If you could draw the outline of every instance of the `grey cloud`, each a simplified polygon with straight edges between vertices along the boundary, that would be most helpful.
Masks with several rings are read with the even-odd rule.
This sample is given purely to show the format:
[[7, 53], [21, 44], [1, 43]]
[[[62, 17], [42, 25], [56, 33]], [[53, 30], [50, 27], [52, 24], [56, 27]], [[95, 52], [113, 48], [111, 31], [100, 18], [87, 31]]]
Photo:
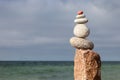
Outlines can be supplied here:
[[119, 9], [120, 5], [120, 1], [116, 0], [118, 1], [110, 1], [104, 0], [98, 1], [94, 0], [93, 3], [94, 1], [94, 5], [95, 5], [106, 10], [107, 10], [111, 11], [112, 14], [112, 11], [120, 10]]
[[[55, 40], [58, 40], [60, 38], [58, 37], [62, 37], [67, 33], [62, 29], [67, 29], [68, 26], [71, 26], [66, 23], [63, 21], [68, 19], [62, 17], [68, 17], [65, 15], [62, 16], [62, 14], [65, 12], [61, 10], [63, 9], [61, 7], [62, 3], [56, 4], [55, 2], [54, 7], [51, 2], [47, 1], [40, 1], [36, 0], [34, 1], [30, 0], [25, 4], [18, 4], [20, 3], [15, 4], [14, 2], [10, 4], [5, 5], [1, 6], [6, 8], [2, 11], [6, 14], [2, 14], [4, 15], [4, 19], [1, 19], [1, 31], [2, 29], [1, 36], [7, 37], [0, 41], [8, 44], [9, 43], [12, 45], [10, 46], [20, 44], [25, 44], [26, 46], [25, 42], [28, 43], [30, 38], [30, 41], [34, 40], [37, 37], [57, 37], [58, 39]], [[12, 41], [13, 41], [14, 44], [11, 44], [11, 40]], [[42, 3], [46, 4], [46, 6], [42, 4]], [[49, 39], [47, 39], [48, 41], [49, 43]], [[2, 37], [1, 37], [2, 39], [4, 38]], [[66, 24], [67, 26], [64, 25]], [[12, 38], [7, 38], [10, 37]], [[57, 35], [56, 33], [57, 31]], [[49, 8], [50, 7], [52, 8]], [[60, 30], [62, 31], [59, 31]]]
[[[0, 17], [0, 47], [18, 47], [22, 46], [23, 48], [24, 46], [41, 45], [39, 46], [45, 45], [44, 48], [46, 48], [46, 46], [53, 46], [54, 44], [58, 44], [57, 46], [61, 45], [60, 44], [68, 46], [69, 42], [69, 38], [73, 36], [72, 29], [73, 31], [74, 25], [74, 21], [76, 14], [77, 10], [83, 10], [85, 14], [89, 21], [87, 25], [91, 29], [91, 33], [89, 37], [94, 42], [96, 47], [120, 47], [119, 45], [120, 41], [119, 29], [119, 16], [120, 10], [119, 1], [110, 1], [106, 2], [105, 0], [96, 1], [96, 0], [89, 1], [83, 0], [81, 1], [77, 0], [73, 1], [67, 0], [55, 0], [54, 2], [49, 0], [16, 0], [8, 1], [10, 0], [5, 1], [4, 0], [0, 1], [0, 12], [1, 10]], [[71, 48], [64, 48], [68, 50]]]
[[[113, 36], [117, 34], [118, 34], [118, 23], [117, 25], [118, 20], [115, 14], [109, 14], [109, 8], [108, 10], [109, 5], [113, 5], [118, 2], [110, 2], [110, 0], [107, 4], [105, 1], [93, 1], [93, 3], [87, 2], [85, 3], [83, 0], [81, 3], [78, 1], [55, 1], [54, 3], [50, 1], [42, 1], [34, 0], [36, 1], [29, 0], [25, 2], [21, 1], [23, 3], [15, 2], [7, 3], [7, 5], [2, 5], [4, 13], [1, 15], [4, 15], [4, 19], [1, 18], [1, 30], [8, 29], [8, 33], [11, 33], [14, 31], [21, 33], [22, 39], [28, 38], [32, 37], [33, 39], [35, 35], [43, 37], [45, 36], [48, 37], [50, 36], [55, 37], [64, 37], [65, 32], [67, 37], [68, 33], [66, 33], [64, 29], [70, 30], [69, 31], [69, 34], [72, 28], [70, 28], [68, 27], [74, 26], [72, 20], [75, 18], [72, 16], [75, 16], [75, 10], [78, 10], [78, 8], [85, 9], [86, 9], [85, 11], [88, 16], [86, 16], [90, 19], [90, 23], [88, 23], [88, 27], [91, 26], [91, 29], [93, 29], [93, 35], [95, 31], [96, 36], [94, 37], [103, 37], [105, 34], [107, 38], [108, 37]], [[21, 36], [16, 34], [18, 39], [21, 38], [19, 37]], [[107, 33], [108, 30], [113, 32], [110, 33]], [[57, 35], [55, 34], [57, 31]], [[115, 29], [114, 30], [114, 31], [111, 30]], [[61, 32], [58, 31], [61, 30]], [[11, 34], [7, 35], [9, 36]], [[95, 19], [97, 18], [98, 20]], [[5, 36], [7, 36], [6, 34]], [[113, 7], [111, 6], [110, 7]], [[63, 15], [64, 14], [66, 15]], [[49, 34], [50, 33], [52, 34]], [[12, 35], [11, 36], [12, 38]]]

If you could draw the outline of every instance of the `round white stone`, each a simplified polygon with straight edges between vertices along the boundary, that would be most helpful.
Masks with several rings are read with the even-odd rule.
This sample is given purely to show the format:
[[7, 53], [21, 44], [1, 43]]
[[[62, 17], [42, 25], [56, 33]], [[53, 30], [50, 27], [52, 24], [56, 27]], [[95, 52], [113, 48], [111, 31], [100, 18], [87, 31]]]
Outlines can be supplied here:
[[85, 25], [87, 24], [76, 24], [74, 28], [73, 32], [76, 37], [84, 38], [88, 36], [90, 32], [89, 28]]
[[77, 20], [79, 18], [85, 18], [85, 15], [83, 14], [79, 15], [76, 16]]
[[91, 49], [91, 51], [94, 47], [94, 46], [93, 42], [90, 41], [86, 39], [74, 37], [73, 36], [70, 40], [70, 42], [71, 46], [72, 46], [78, 49]]
[[88, 22], [88, 19], [86, 18], [78, 18], [80, 19], [75, 19], [74, 22], [78, 24], [83, 24]]

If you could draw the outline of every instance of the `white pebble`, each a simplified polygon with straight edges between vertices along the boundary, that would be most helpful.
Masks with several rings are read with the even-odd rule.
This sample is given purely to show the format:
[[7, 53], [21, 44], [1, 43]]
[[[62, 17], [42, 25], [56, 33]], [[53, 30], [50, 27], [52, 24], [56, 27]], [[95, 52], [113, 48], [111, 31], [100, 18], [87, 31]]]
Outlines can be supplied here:
[[77, 20], [79, 18], [85, 18], [85, 15], [83, 14], [79, 15], [76, 16]]
[[88, 19], [86, 18], [78, 18], [80, 19], [75, 19], [74, 22], [78, 24], [83, 24], [88, 22]]
[[94, 47], [94, 46], [93, 42], [90, 41], [86, 39], [74, 37], [73, 36], [70, 40], [70, 44], [74, 47], [78, 49], [91, 49], [91, 51]]
[[89, 28], [85, 25], [87, 24], [76, 24], [74, 28], [73, 32], [76, 37], [79, 37], [84, 38], [88, 36], [90, 32]]

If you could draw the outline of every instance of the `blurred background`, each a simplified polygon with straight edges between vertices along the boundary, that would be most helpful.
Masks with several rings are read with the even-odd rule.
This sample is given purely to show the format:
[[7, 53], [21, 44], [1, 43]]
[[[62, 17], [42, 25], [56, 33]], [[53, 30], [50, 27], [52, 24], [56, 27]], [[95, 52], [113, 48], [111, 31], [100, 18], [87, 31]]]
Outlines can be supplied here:
[[82, 10], [83, 10], [86, 17], [89, 21], [87, 24], [91, 31], [91, 33], [89, 37], [89, 39], [93, 41], [95, 45], [94, 51], [98, 52], [101, 56], [102, 61], [118, 61], [120, 60], [119, 55], [120, 57], [120, 29], [119, 22], [120, 6], [120, 2], [119, 0], [113, 1], [115, 0], [106, 1], [108, 0], [0, 0], [0, 61], [73, 61], [74, 58], [75, 48], [71, 47], [69, 43], [69, 39], [73, 36], [74, 21], [77, 11]]

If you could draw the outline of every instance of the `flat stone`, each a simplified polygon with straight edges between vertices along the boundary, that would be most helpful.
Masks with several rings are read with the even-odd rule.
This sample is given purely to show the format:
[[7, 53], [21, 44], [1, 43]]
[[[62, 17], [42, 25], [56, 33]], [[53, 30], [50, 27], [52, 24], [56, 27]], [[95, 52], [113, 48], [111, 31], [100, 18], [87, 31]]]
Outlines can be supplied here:
[[101, 80], [101, 70], [100, 72], [101, 68], [101, 62], [99, 54], [97, 54], [97, 53], [93, 51], [88, 49], [89, 50], [76, 49], [76, 51], [74, 61], [74, 80]]
[[85, 25], [87, 24], [76, 24], [74, 28], [73, 33], [76, 37], [84, 38], [88, 36], [90, 32], [89, 28]]
[[77, 19], [81, 18], [85, 18], [85, 15], [83, 14], [79, 15], [76, 16]]
[[70, 39], [70, 42], [71, 46], [72, 46], [78, 49], [91, 49], [91, 51], [94, 47], [93, 41], [92, 43], [90, 40], [85, 39], [81, 38], [73, 37]]
[[84, 24], [88, 22], [88, 19], [86, 18], [78, 18], [74, 20], [75, 23], [80, 24]]

